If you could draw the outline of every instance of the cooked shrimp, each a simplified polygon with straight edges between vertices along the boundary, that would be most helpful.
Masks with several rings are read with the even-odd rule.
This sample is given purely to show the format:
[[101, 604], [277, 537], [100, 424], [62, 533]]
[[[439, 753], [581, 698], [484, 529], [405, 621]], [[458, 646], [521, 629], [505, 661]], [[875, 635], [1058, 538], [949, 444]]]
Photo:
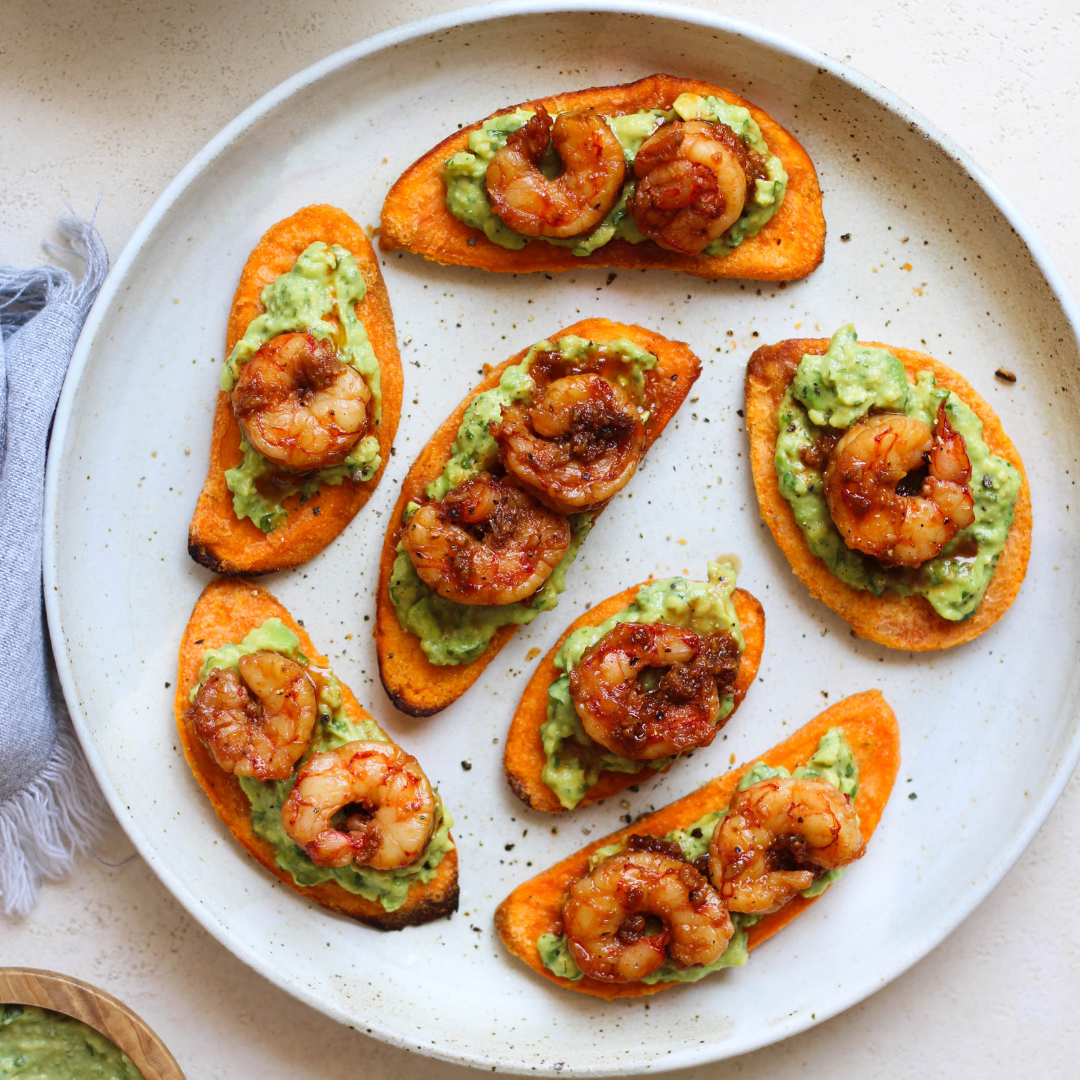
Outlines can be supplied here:
[[[680, 969], [714, 963], [724, 952], [734, 931], [727, 910], [706, 877], [676, 854], [664, 849], [677, 847], [651, 837], [630, 837], [630, 851], [607, 858], [590, 873], [572, 883], [561, 913], [570, 952], [582, 972], [598, 980], [623, 983], [638, 980], [656, 971], [670, 957]], [[658, 930], [649, 927], [650, 917], [662, 924]]]
[[[411, 865], [421, 858], [435, 829], [436, 802], [430, 783], [416, 759], [393, 743], [375, 741], [352, 741], [332, 751], [313, 754], [297, 775], [295, 784], [282, 809], [282, 822], [287, 836], [304, 849], [315, 865], [341, 867], [354, 864], [387, 871]], [[334, 817], [341, 813], [340, 824], [335, 825]]]
[[567, 514], [594, 508], [621, 490], [634, 474], [643, 453], [644, 428], [627, 393], [619, 385], [598, 374], [575, 374], [550, 382], [529, 405], [512, 405], [504, 408], [501, 419], [492, 424], [489, 430], [499, 444], [502, 464], [530, 493], [556, 512]]
[[284, 469], [304, 471], [342, 463], [360, 438], [367, 425], [371, 391], [357, 370], [337, 358], [332, 344], [301, 332], [277, 335], [259, 349], [243, 367], [231, 395], [234, 412], [248, 442], [269, 461]]
[[[937, 555], [950, 540], [974, 521], [974, 502], [967, 485], [972, 473], [963, 437], [950, 427], [942, 401], [933, 434], [927, 424], [903, 414], [887, 413], [873, 415], [848, 429], [835, 446], [825, 473], [825, 494], [833, 520], [848, 547], [876, 557], [885, 565], [916, 567]], [[903, 494], [897, 489], [906, 476], [922, 467], [927, 462], [928, 472], [917, 494]]]
[[775, 911], [801, 891], [809, 887], [821, 871], [837, 869], [862, 857], [866, 848], [850, 798], [824, 780], [775, 777], [753, 785], [734, 795], [726, 815], [715, 831], [709, 847], [709, 877], [731, 911], [762, 914]]
[[568, 519], [543, 507], [513, 483], [482, 473], [449, 492], [442, 501], [425, 504], [406, 523], [401, 542], [422, 581], [443, 597], [465, 604], [509, 604], [529, 597], [541, 587], [565, 555], [571, 542]]
[[309, 745], [318, 710], [316, 688], [301, 665], [274, 651], [262, 651], [240, 657], [237, 668], [216, 668], [198, 689], [189, 714], [196, 733], [219, 766], [228, 773], [264, 780], [285, 780]]
[[[618, 755], [635, 760], [651, 760], [674, 755], [694, 747], [708, 745], [715, 738], [722, 696], [733, 688], [741, 657], [732, 635], [721, 632], [700, 637], [689, 630], [662, 623], [647, 624], [619, 623], [584, 653], [578, 665], [570, 671], [570, 693], [575, 708], [589, 737]], [[666, 669], [651, 688], [647, 688], [654, 669]]]
[[[593, 108], [558, 114], [554, 124], [542, 104], [524, 126], [509, 135], [505, 145], [494, 154], [486, 173], [486, 187], [495, 214], [518, 233], [527, 236], [569, 237], [588, 232], [606, 216], [618, 200], [626, 169], [622, 147], [610, 127]], [[562, 161], [563, 169], [554, 179], [547, 178], [538, 166], [550, 143]]]
[[698, 254], [739, 219], [756, 178], [765, 176], [764, 163], [727, 125], [698, 121], [676, 122], [664, 125], [643, 142], [633, 165], [638, 181], [631, 208], [638, 230], [662, 247], [687, 254]]

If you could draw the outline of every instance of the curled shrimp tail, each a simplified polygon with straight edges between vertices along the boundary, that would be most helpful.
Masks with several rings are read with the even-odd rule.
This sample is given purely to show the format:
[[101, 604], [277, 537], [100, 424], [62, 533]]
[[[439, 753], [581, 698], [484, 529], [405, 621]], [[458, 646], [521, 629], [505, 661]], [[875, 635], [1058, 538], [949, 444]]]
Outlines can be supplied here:
[[299, 663], [269, 649], [241, 657], [236, 668], [216, 668], [198, 688], [189, 715], [197, 736], [223, 771], [266, 781], [288, 779], [297, 761], [307, 749], [317, 717], [317, 697], [314, 683]]
[[779, 909], [800, 891], [809, 887], [820, 873], [842, 867], [862, 857], [866, 848], [850, 798], [824, 780], [772, 777], [736, 793], [709, 843], [708, 876], [732, 912], [765, 914]]
[[928, 475], [923, 485], [923, 494], [931, 500], [952, 526], [958, 529], [968, 528], [974, 521], [974, 500], [969, 488], [972, 471], [963, 436], [954, 430], [948, 420], [944, 400], [939, 406], [934, 434], [933, 446], [930, 452]]
[[569, 520], [543, 506], [510, 481], [482, 473], [452, 490], [443, 500], [424, 505], [411, 516], [404, 529], [401, 542], [422, 581], [441, 596], [465, 604], [508, 604], [529, 598], [542, 586], [568, 551], [570, 540]]
[[717, 633], [701, 637], [688, 630], [662, 623], [641, 625], [621, 622], [587, 650], [570, 673], [570, 694], [585, 731], [594, 742], [627, 759], [647, 761], [679, 754], [691, 748], [708, 745], [716, 736], [722, 697], [730, 691], [738, 672], [740, 654], [731, 634]]
[[[832, 519], [848, 547], [875, 557], [885, 566], [918, 567], [938, 554], [962, 530], [974, 522], [974, 501], [968, 486], [972, 470], [963, 439], [949, 424], [942, 402], [933, 431], [922, 421], [901, 413], [879, 413], [850, 426], [831, 451], [825, 474], [825, 494]], [[928, 471], [917, 492], [904, 494], [899, 485], [925, 467]]]
[[[541, 104], [526, 124], [508, 136], [505, 145], [494, 154], [486, 172], [486, 189], [495, 214], [523, 236], [572, 237], [589, 231], [603, 219], [617, 202], [627, 167], [621, 145], [603, 118], [592, 108], [561, 113], [554, 122]], [[563, 164], [558, 175], [549, 179], [538, 166], [550, 143]]]
[[[642, 844], [631, 846], [629, 851], [608, 857], [590, 873], [574, 882], [561, 912], [569, 949], [580, 969], [588, 976], [605, 982], [622, 983], [639, 980], [656, 971], [670, 958], [679, 969], [712, 964], [723, 953], [734, 931], [723, 901], [703, 874], [661, 845]], [[659, 928], [650, 929], [652, 919], [660, 923]]]
[[950, 424], [946, 410], [946, 404], [943, 400], [939, 406], [929, 464], [931, 475], [940, 480], [965, 485], [970, 481], [972, 472], [964, 438]]
[[546, 151], [551, 141], [553, 121], [543, 104], [537, 106], [535, 114], [520, 128], [508, 135], [506, 145], [524, 156], [531, 161], [537, 162]]
[[429, 781], [415, 758], [394, 744], [380, 741], [354, 741], [330, 751], [313, 754], [297, 774], [294, 786], [282, 808], [282, 823], [288, 837], [301, 846], [317, 866], [338, 867], [354, 864], [387, 871], [411, 865], [421, 858], [433, 833], [436, 819], [436, 800]]
[[728, 125], [698, 121], [667, 123], [642, 143], [633, 165], [638, 182], [630, 207], [639, 231], [662, 247], [691, 255], [698, 254], [730, 228], [741, 216], [754, 180], [764, 174], [764, 166]]
[[280, 334], [263, 345], [243, 366], [231, 396], [234, 413], [247, 441], [266, 459], [284, 471], [305, 471], [342, 463], [359, 440], [368, 424], [371, 390], [358, 372], [338, 358], [332, 344], [307, 333]]
[[616, 383], [596, 373], [578, 373], [556, 379], [542, 389], [529, 406], [513, 405], [504, 408], [501, 418], [489, 428], [498, 443], [502, 465], [530, 494], [555, 512], [567, 514], [594, 509], [623, 489], [636, 471], [644, 450], [644, 428], [627, 393]]

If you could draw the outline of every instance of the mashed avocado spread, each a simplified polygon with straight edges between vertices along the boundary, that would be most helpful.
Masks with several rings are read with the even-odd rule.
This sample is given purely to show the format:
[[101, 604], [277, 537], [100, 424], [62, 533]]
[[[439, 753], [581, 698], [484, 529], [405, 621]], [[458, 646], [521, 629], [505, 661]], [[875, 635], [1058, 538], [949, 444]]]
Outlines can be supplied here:
[[[570, 697], [569, 674], [587, 650], [621, 622], [648, 624], [663, 622], [702, 635], [722, 631], [731, 633], [742, 653], [744, 641], [732, 598], [736, 583], [735, 569], [728, 563], [708, 563], [708, 581], [693, 581], [680, 577], [657, 581], [640, 588], [632, 604], [596, 627], [583, 627], [572, 633], [555, 655], [554, 664], [562, 673], [548, 688], [547, 718], [540, 728], [546, 759], [541, 778], [568, 810], [576, 806], [605, 770], [634, 774], [645, 768], [663, 769], [676, 759], [672, 757], [646, 762], [626, 759], [598, 745], [586, 733]], [[729, 692], [722, 701], [717, 723], [723, 722], [735, 704]]]
[[[841, 727], [828, 729], [808, 762], [792, 771], [758, 762], [746, 772], [737, 785], [737, 790], [742, 791], [756, 783], [775, 776], [820, 779], [831, 784], [854, 801], [858, 785], [858, 767]], [[657, 971], [639, 981], [650, 985], [660, 982], [695, 982], [715, 971], [728, 967], [744, 966], [748, 958], [748, 929], [764, 916], [731, 912], [730, 916], [734, 927], [734, 933], [724, 953], [712, 964], [679, 970], [670, 958]], [[678, 843], [686, 860], [691, 863], [707, 853], [714, 831], [726, 815], [727, 809], [710, 813], [683, 829], [674, 830], [664, 836], [664, 840]], [[537, 938], [537, 945], [543, 964], [556, 975], [575, 981], [583, 976], [569, 950], [566, 936], [546, 933]], [[832, 883], [842, 877], [843, 869], [827, 871], [800, 895], [810, 898], [818, 896]], [[624, 841], [600, 848], [589, 857], [590, 872], [605, 859], [623, 851]]]
[[[827, 352], [820, 356], [804, 355], [776, 413], [779, 433], [775, 451], [775, 465], [781, 494], [788, 502], [810, 549], [846, 585], [881, 595], [887, 589], [901, 595], [923, 595], [939, 615], [951, 621], [965, 620], [977, 610], [1008, 536], [1021, 483], [1021, 474], [1010, 462], [991, 453], [983, 437], [983, 424], [973, 410], [952, 391], [937, 387], [933, 373], [920, 371], [912, 385], [900, 360], [885, 350], [860, 346], [851, 323], [834, 333]], [[963, 437], [972, 470], [969, 486], [974, 502], [975, 521], [947, 544], [940, 554], [916, 569], [883, 567], [876, 559], [847, 547], [832, 520], [824, 492], [824, 472], [806, 464], [801, 453], [813, 445], [822, 429], [846, 429], [873, 410], [901, 412], [934, 427], [939, 403], [944, 400], [949, 424]]]
[[[757, 181], [740, 218], [720, 237], [704, 250], [706, 255], [723, 255], [760, 231], [778, 210], [785, 195], [788, 178], [781, 161], [770, 152], [758, 126], [745, 107], [732, 105], [714, 96], [683, 94], [676, 99], [671, 110], [645, 110], [605, 119], [621, 144], [628, 169], [621, 195], [605, 218], [587, 235], [565, 238], [541, 237], [545, 242], [569, 248], [576, 256], [587, 256], [616, 237], [634, 243], [645, 241], [627, 208], [636, 186], [632, 165], [643, 142], [663, 123], [678, 120], [699, 120], [722, 123], [731, 128], [752, 150], [766, 158], [767, 179]], [[514, 231], [493, 212], [485, 181], [487, 168], [495, 153], [505, 145], [509, 134], [521, 128], [535, 113], [530, 110], [519, 109], [484, 121], [481, 128], [469, 135], [469, 152], [459, 152], [446, 161], [443, 175], [447, 190], [446, 205], [452, 214], [467, 225], [482, 231], [492, 242], [516, 251], [531, 239]], [[563, 164], [550, 146], [539, 167], [551, 179], [560, 172]]]
[[[377, 426], [381, 419], [380, 367], [362, 322], [355, 314], [355, 305], [366, 295], [366, 283], [351, 253], [339, 246], [317, 242], [309, 246], [298, 258], [293, 268], [262, 289], [261, 302], [266, 310], [252, 321], [224, 363], [219, 388], [227, 393], [233, 389], [244, 364], [268, 341], [287, 332], [306, 332], [319, 339], [330, 339], [335, 343], [339, 360], [352, 366], [363, 377], [372, 394], [370, 406]], [[286, 518], [283, 500], [299, 492], [305, 502], [322, 485], [340, 485], [346, 477], [362, 482], [374, 476], [381, 464], [378, 440], [372, 435], [361, 438], [343, 463], [294, 477], [296, 482], [282, 482], [283, 475], [241, 436], [242, 463], [224, 474], [233, 498], [234, 511], [238, 519], [249, 518], [265, 533], [280, 527]], [[258, 484], [259, 479], [273, 472], [273, 486]], [[337, 321], [325, 319], [332, 312]]]
[[[540, 612], [555, 608], [558, 596], [565, 588], [565, 574], [592, 526], [593, 512], [570, 515], [571, 541], [567, 553], [540, 589], [525, 601], [504, 605], [466, 605], [441, 597], [421, 581], [408, 554], [399, 545], [388, 589], [400, 626], [420, 639], [422, 651], [431, 663], [444, 666], [470, 663], [482, 655], [495, 632], [502, 626], [530, 624]], [[645, 373], [656, 366], [657, 358], [628, 339], [613, 340], [599, 345], [577, 336], [564, 336], [556, 342], [542, 341], [533, 346], [520, 364], [508, 367], [502, 374], [498, 386], [476, 395], [466, 409], [442, 474], [426, 487], [426, 498], [438, 501], [461, 484], [498, 464], [498, 445], [489, 432], [489, 423], [500, 418], [504, 406], [517, 402], [529, 403], [535, 385], [528, 372], [536, 355], [557, 350], [567, 363], [579, 362], [598, 349], [621, 364], [617, 380], [637, 403], [643, 423], [648, 419], [648, 405], [645, 393]], [[405, 510], [406, 521], [418, 506], [411, 502]]]
[[[446, 854], [455, 846], [448, 833], [454, 821], [436, 793], [436, 826], [423, 858], [409, 867], [388, 871], [353, 865], [342, 867], [321, 867], [314, 864], [304, 851], [285, 834], [280, 811], [294, 784], [295, 776], [283, 781], [262, 781], [248, 777], [237, 778], [251, 806], [253, 832], [276, 849], [275, 863], [303, 887], [332, 881], [350, 892], [379, 903], [390, 913], [405, 904], [411, 884], [431, 881]], [[329, 751], [355, 740], [389, 741], [373, 720], [354, 721], [344, 707], [340, 685], [332, 673], [317, 682], [319, 716], [308, 752], [298, 761], [297, 770], [316, 752]], [[302, 664], [309, 662], [300, 650], [298, 637], [276, 617], [254, 629], [239, 643], [228, 643], [206, 652], [199, 676], [199, 686], [216, 668], [235, 667], [241, 656], [264, 650], [276, 651]], [[197, 687], [190, 694], [194, 700]]]
[[106, 1037], [88, 1025], [72, 1017], [33, 1006], [9, 1004], [0, 1006], [0, 1078], [19, 1078], [23, 1080], [143, 1080], [143, 1076], [128, 1057]]

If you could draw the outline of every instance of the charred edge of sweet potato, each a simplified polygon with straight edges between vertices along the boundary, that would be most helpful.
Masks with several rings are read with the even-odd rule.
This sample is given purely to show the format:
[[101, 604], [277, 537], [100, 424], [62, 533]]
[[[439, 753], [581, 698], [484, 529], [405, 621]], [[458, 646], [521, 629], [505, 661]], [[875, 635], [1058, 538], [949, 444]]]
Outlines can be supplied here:
[[910, 651], [945, 649], [974, 639], [1001, 618], [1016, 599], [1025, 576], [1030, 552], [1032, 517], [1029, 487], [1021, 456], [1003, 430], [996, 413], [962, 376], [934, 359], [918, 352], [872, 343], [872, 347], [884, 348], [900, 359], [911, 379], [921, 370], [932, 370], [939, 386], [952, 390], [977, 414], [984, 426], [983, 436], [992, 452], [1010, 461], [1021, 472], [1022, 484], [1014, 513], [1014, 521], [990, 583], [976, 612], [964, 622], [951, 622], [938, 615], [924, 597], [917, 595], [902, 597], [888, 591], [880, 597], [845, 585], [811, 552], [791, 508], [780, 492], [774, 461], [778, 433], [776, 415], [781, 400], [804, 354], [819, 355], [828, 349], [827, 339], [795, 339], [760, 348], [750, 358], [746, 378], [746, 420], [750, 441], [751, 466], [761, 514], [796, 575], [811, 593], [848, 621], [858, 636], [890, 647]]
[[[197, 683], [204, 652], [228, 641], [240, 641], [251, 629], [276, 616], [298, 636], [303, 653], [319, 666], [328, 662], [314, 647], [306, 631], [269, 592], [243, 579], [222, 577], [211, 582], [197, 601], [180, 646], [174, 711], [182, 749], [194, 775], [219, 817], [242, 847], [265, 869], [297, 894], [335, 912], [383, 930], [394, 930], [447, 916], [457, 909], [458, 898], [457, 849], [452, 849], [440, 865], [436, 878], [412, 887], [405, 905], [393, 912], [386, 912], [379, 903], [354, 895], [332, 881], [308, 887], [298, 886], [289, 874], [276, 865], [274, 847], [254, 833], [249, 803], [236, 777], [219, 768], [198, 738], [188, 717], [190, 691]], [[345, 709], [355, 720], [371, 720], [348, 687], [341, 683]]]
[[764, 228], [725, 256], [690, 256], [662, 249], [650, 240], [636, 245], [617, 238], [585, 258], [573, 255], [568, 249], [537, 240], [516, 251], [503, 248], [453, 216], [445, 205], [446, 190], [442, 178], [443, 162], [454, 153], [468, 149], [468, 136], [485, 122], [481, 120], [452, 134], [410, 166], [391, 188], [383, 205], [379, 246], [384, 250], [406, 249], [443, 264], [475, 266], [493, 272], [567, 271], [581, 267], [666, 268], [709, 279], [732, 278], [785, 281], [805, 277], [821, 263], [824, 253], [825, 229], [821, 190], [811, 158], [797, 140], [772, 117], [730, 90], [703, 81], [656, 74], [629, 84], [570, 92], [501, 109], [492, 116], [543, 104], [551, 112], [589, 106], [619, 114], [646, 108], [668, 108], [682, 92], [712, 95], [750, 110], [772, 152], [782, 161], [790, 179], [783, 204]]
[[[382, 684], [397, 708], [413, 716], [430, 716], [447, 707], [469, 688], [517, 630], [515, 626], [500, 627], [483, 654], [470, 664], [453, 666], [432, 665], [421, 649], [419, 639], [401, 628], [389, 594], [390, 577], [402, 528], [402, 515], [409, 500], [423, 501], [425, 485], [441, 474], [468, 403], [478, 394], [496, 386], [505, 368], [523, 361], [527, 348], [491, 370], [447, 418], [424, 447], [406, 477], [391, 516], [382, 550], [374, 632]], [[574, 334], [599, 343], [626, 337], [658, 356], [657, 367], [646, 375], [646, 391], [655, 404], [646, 428], [645, 445], [646, 452], [672, 418], [701, 372], [700, 361], [689, 347], [638, 326], [615, 323], [605, 319], [586, 319], [548, 336], [547, 341]]]
[[[551, 813], [566, 812], [556, 795], [542, 780], [542, 771], [546, 761], [540, 730], [547, 717], [547, 694], [549, 686], [560, 674], [554, 663], [557, 652], [572, 633], [584, 626], [598, 626], [633, 602], [639, 589], [650, 582], [642, 582], [594, 606], [569, 626], [539, 664], [525, 689], [510, 726], [504, 754], [504, 767], [510, 787], [530, 808]], [[764, 645], [765, 616], [758, 600], [743, 589], [736, 589], [733, 598], [745, 641], [734, 691], [735, 706], [719, 726], [724, 727], [735, 714], [756, 677]], [[636, 774], [604, 772], [579, 805], [583, 806], [603, 800], [631, 786], [643, 783], [657, 774], [657, 770], [647, 768]]]
[[[748, 763], [708, 783], [695, 792], [613, 834], [602, 838], [516, 888], [498, 907], [494, 922], [506, 948], [542, 977], [566, 989], [608, 999], [643, 996], [667, 990], [678, 984], [608, 984], [587, 977], [574, 981], [561, 978], [543, 966], [536, 942], [542, 932], [561, 933], [561, 905], [571, 882], [586, 873], [590, 853], [632, 834], [664, 835], [728, 805], [739, 780], [752, 763]], [[857, 802], [860, 830], [868, 842], [876, 828], [895, 781], [900, 762], [899, 733], [895, 715], [878, 690], [872, 690], [839, 701], [774, 748], [754, 760], [791, 769], [806, 761], [830, 727], [841, 726], [860, 768]], [[818, 899], [797, 898], [767, 917], [748, 930], [749, 948], [755, 949]]]
[[223, 473], [241, 462], [240, 431], [227, 394], [218, 392], [213, 424], [208, 472], [189, 530], [188, 549], [193, 559], [214, 572], [229, 574], [261, 574], [297, 566], [311, 559], [340, 534], [373, 493], [384, 473], [399, 421], [402, 396], [402, 371], [389, 299], [374, 250], [359, 225], [339, 209], [323, 204], [304, 208], [268, 229], [245, 263], [233, 301], [227, 329], [226, 357], [242, 336], [250, 322], [264, 310], [259, 297], [265, 284], [289, 270], [303, 250], [316, 240], [340, 244], [353, 254], [367, 285], [367, 292], [356, 308], [380, 364], [383, 419], [376, 430], [382, 463], [374, 477], [361, 483], [346, 479], [338, 486], [324, 485], [303, 504], [299, 493], [284, 501], [288, 519], [281, 527], [266, 535], [249, 519], [237, 519]]

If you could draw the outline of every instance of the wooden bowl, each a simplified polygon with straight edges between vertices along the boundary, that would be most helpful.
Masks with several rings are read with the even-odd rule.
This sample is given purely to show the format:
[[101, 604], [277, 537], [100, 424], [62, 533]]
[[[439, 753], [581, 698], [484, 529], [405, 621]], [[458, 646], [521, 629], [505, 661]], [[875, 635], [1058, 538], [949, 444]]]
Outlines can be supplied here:
[[24, 968], [0, 968], [0, 1005], [11, 1004], [33, 1005], [58, 1012], [82, 1021], [108, 1038], [128, 1056], [146, 1080], [185, 1080], [183, 1072], [165, 1045], [147, 1024], [124, 1004], [106, 992], [75, 978], [53, 972]]

